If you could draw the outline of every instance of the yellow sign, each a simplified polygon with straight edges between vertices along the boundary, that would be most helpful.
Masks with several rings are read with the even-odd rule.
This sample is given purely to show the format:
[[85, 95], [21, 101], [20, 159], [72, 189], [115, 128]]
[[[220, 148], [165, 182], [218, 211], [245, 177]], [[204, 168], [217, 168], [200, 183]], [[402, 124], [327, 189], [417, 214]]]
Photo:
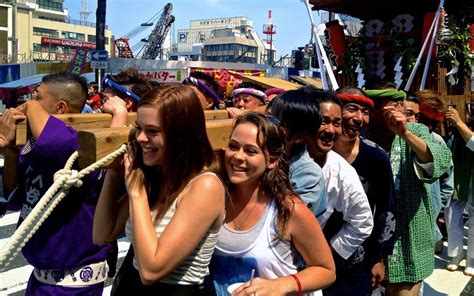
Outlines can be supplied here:
[[36, 74], [43, 74], [56, 73], [61, 72], [68, 71], [70, 67], [70, 63], [69, 62], [67, 63], [47, 63], [37, 64], [36, 67]]
[[[36, 64], [36, 74], [46, 74], [62, 72], [69, 71], [70, 69], [70, 62], [65, 62], [67, 63], [46, 63]], [[85, 73], [92, 72], [92, 70], [90, 66], [90, 62], [86, 62], [83, 67], [81, 73]]]

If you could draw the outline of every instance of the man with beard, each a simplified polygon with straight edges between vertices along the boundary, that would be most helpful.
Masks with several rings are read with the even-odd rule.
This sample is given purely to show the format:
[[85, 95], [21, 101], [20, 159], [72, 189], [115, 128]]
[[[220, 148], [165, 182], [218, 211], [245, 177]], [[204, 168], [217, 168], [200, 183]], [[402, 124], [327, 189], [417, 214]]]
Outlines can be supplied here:
[[[349, 267], [351, 272], [346, 272], [337, 277], [336, 284], [345, 285], [345, 292], [358, 291], [356, 295], [370, 295], [373, 289], [377, 288], [385, 276], [385, 265], [388, 255], [391, 255], [393, 249], [395, 226], [393, 177], [388, 157], [384, 150], [374, 143], [360, 136], [361, 132], [368, 124], [370, 111], [374, 106], [373, 101], [366, 97], [363, 91], [354, 87], [345, 87], [336, 92], [343, 103], [342, 114], [342, 132], [341, 136], [334, 145], [334, 150], [352, 165], [356, 169], [368, 198], [374, 219], [374, 228], [370, 236], [361, 247], [366, 252], [362, 262], [356, 263]], [[357, 281], [353, 276], [359, 273]]]
[[399, 91], [392, 85], [380, 83], [374, 89], [365, 91], [369, 98], [373, 99], [375, 107], [371, 117], [371, 122], [368, 126], [369, 138], [388, 151], [395, 185], [396, 215], [395, 241], [393, 255], [389, 256], [387, 262], [387, 282], [386, 295], [418, 295], [421, 285], [421, 281], [430, 275], [434, 268], [434, 248], [433, 211], [432, 200], [429, 190], [429, 185], [447, 170], [451, 157], [449, 149], [433, 141], [427, 127], [417, 123], [407, 122], [403, 106], [406, 95], [403, 91]]
[[[308, 151], [311, 157], [321, 166], [323, 173], [328, 194], [327, 211], [320, 216], [319, 220], [326, 238], [330, 244], [336, 265], [337, 278], [341, 276], [348, 271], [348, 267], [353, 263], [361, 261], [364, 255], [361, 246], [371, 233], [373, 226], [373, 218], [368, 200], [355, 169], [337, 153], [331, 150], [341, 133], [341, 125], [342, 119], [340, 99], [333, 93], [309, 87], [302, 90], [310, 93], [314, 99], [319, 100], [322, 117], [322, 122], [317, 134], [308, 140]], [[348, 287], [342, 283], [338, 284], [337, 279], [335, 285], [323, 290], [323, 295], [347, 295], [362, 291], [362, 285], [354, 290], [354, 286]], [[353, 274], [356, 283], [361, 282], [364, 275], [358, 272]], [[360, 295], [368, 295], [366, 292]]]

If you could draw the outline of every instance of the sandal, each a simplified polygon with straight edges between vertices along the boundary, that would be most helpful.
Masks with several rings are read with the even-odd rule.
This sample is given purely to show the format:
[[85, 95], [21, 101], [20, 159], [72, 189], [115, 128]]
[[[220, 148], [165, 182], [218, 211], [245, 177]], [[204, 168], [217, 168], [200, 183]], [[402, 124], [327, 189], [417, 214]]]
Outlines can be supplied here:
[[450, 262], [447, 264], [446, 269], [450, 271], [456, 271], [458, 268], [459, 264], [462, 260], [464, 256], [462, 252], [461, 254], [460, 254], [456, 256], [451, 258]]
[[464, 271], [464, 275], [474, 277], [474, 267], [465, 267]]

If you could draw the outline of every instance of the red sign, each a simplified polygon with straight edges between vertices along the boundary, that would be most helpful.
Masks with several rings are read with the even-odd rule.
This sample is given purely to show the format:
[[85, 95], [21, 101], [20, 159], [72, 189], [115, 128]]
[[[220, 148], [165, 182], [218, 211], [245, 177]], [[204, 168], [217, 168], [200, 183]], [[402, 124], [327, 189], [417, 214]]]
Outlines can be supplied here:
[[41, 40], [41, 44], [51, 44], [69, 47], [77, 47], [81, 48], [94, 49], [96, 48], [96, 44], [94, 43], [82, 41], [55, 38], [47, 37], [42, 37]]

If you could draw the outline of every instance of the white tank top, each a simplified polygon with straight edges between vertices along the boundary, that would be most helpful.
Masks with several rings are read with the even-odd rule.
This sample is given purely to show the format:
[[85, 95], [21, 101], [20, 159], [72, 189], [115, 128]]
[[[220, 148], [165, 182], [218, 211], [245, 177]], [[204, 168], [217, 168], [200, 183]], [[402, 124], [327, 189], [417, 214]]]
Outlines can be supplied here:
[[[263, 227], [259, 228], [260, 220], [252, 229], [245, 231], [241, 231], [243, 235], [254, 230], [261, 229], [260, 232], [252, 244], [244, 249], [239, 250], [222, 247], [228, 245], [235, 245], [239, 244], [235, 235], [239, 232], [234, 232], [232, 241], [222, 242], [223, 236], [219, 237], [213, 257], [211, 262], [210, 269], [217, 295], [228, 295], [227, 288], [230, 284], [241, 282], [246, 282], [250, 280], [252, 269], [255, 269], [255, 277], [270, 279], [287, 276], [298, 272], [298, 260], [302, 260], [296, 249], [291, 247], [289, 243], [275, 238], [277, 233], [276, 214], [277, 209], [274, 200], [271, 201], [264, 223]], [[322, 290], [310, 293], [306, 293], [303, 295], [322, 295]], [[225, 231], [224, 226], [222, 226], [220, 231]], [[287, 253], [292, 251], [292, 255]]]
[[[253, 243], [245, 249], [238, 250], [225, 249], [224, 246], [231, 244], [236, 241], [237, 232], [234, 233], [232, 241], [223, 242], [220, 236], [211, 264], [211, 272], [216, 290], [217, 295], [226, 295], [228, 286], [234, 283], [249, 281], [252, 269], [255, 269], [255, 277], [271, 279], [297, 273], [296, 266], [284, 260], [278, 253], [274, 246], [278, 241], [273, 240], [275, 232], [270, 230], [275, 226], [273, 222], [275, 217], [274, 213], [275, 209], [274, 201], [272, 201], [269, 207], [263, 226]], [[257, 223], [256, 227], [260, 228]], [[243, 234], [249, 231], [244, 231]]]
[[[219, 230], [212, 230], [210, 229], [192, 252], [178, 267], [165, 277], [159, 281], [170, 284], [190, 285], [201, 284], [208, 271], [208, 266], [212, 256], [217, 240]], [[163, 217], [155, 227], [157, 235], [160, 236], [163, 232], [173, 217], [176, 211], [176, 206], [179, 195], [164, 215]], [[126, 222], [125, 233], [128, 238], [132, 243], [132, 229], [130, 217]], [[220, 180], [214, 173], [206, 172], [195, 177], [190, 181], [186, 187], [196, 178], [205, 174], [211, 174]], [[134, 266], [138, 271], [138, 265], [135, 257], [132, 262]], [[152, 222], [156, 215], [156, 211], [154, 209], [151, 213]], [[185, 188], [183, 192], [187, 189]]]

